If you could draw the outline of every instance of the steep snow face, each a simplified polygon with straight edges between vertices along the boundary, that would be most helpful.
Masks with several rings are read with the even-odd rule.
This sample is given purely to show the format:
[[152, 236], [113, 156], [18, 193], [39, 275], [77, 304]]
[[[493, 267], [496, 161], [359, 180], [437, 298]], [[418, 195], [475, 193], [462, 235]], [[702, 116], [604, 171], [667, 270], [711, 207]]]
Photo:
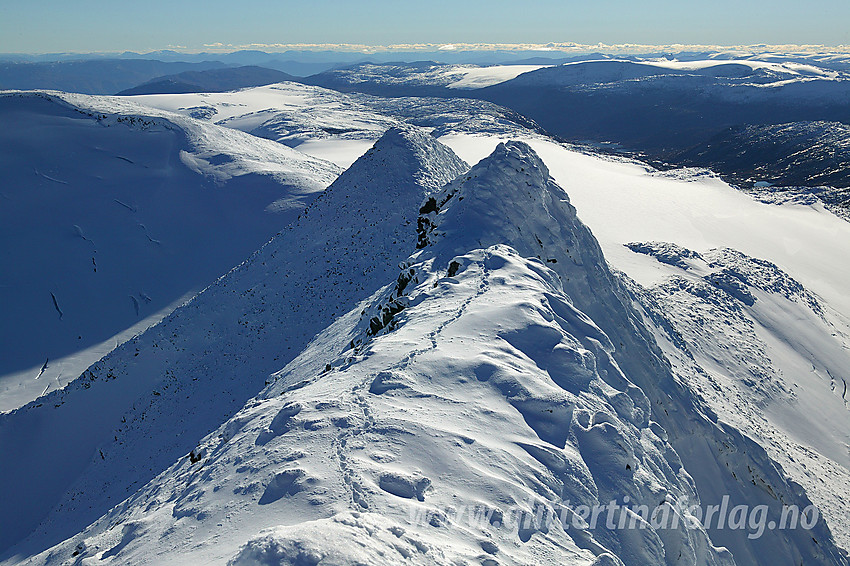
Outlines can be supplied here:
[[0, 106], [3, 183], [0, 187], [0, 262], [0, 412], [19, 407], [47, 391], [64, 386], [113, 347], [154, 322], [250, 254], [295, 217], [309, 199], [332, 182], [340, 171], [332, 164], [285, 147], [213, 125], [139, 106], [111, 105], [108, 99], [74, 94], [0, 93]]
[[[548, 170], [529, 146], [519, 142], [498, 145], [493, 155], [499, 159], [485, 159], [424, 205], [419, 223], [421, 247], [431, 242], [445, 242], [439, 261], [445, 263], [450, 255], [466, 245], [488, 245], [499, 242], [513, 246], [521, 255], [541, 258], [560, 276], [564, 288], [574, 305], [592, 318], [617, 347], [612, 356], [632, 382], [645, 393], [654, 418], [668, 431], [669, 439], [683, 459], [685, 469], [693, 475], [704, 504], [720, 504], [723, 495], [728, 495], [733, 503], [769, 505], [772, 520], [779, 521], [782, 509], [778, 502], [798, 501], [801, 509], [810, 503], [809, 498], [758, 445], [743, 436], [734, 428], [718, 420], [697, 389], [681, 388], [682, 378], [675, 374], [654, 342], [655, 322], [646, 322], [633, 294], [610, 272], [594, 237], [575, 217], [575, 211], [564, 192], [549, 178]], [[806, 531], [767, 533], [757, 540], [749, 540], [739, 531], [710, 530], [714, 543], [726, 546], [743, 562], [768, 564], [807, 556], [813, 561], [842, 560], [825, 522], [815, 544]], [[768, 492], [762, 491], [759, 484], [769, 486]], [[829, 539], [827, 551], [820, 544]], [[465, 229], [471, 226], [480, 228], [476, 231]]]
[[[663, 367], [625, 370], [634, 381], [642, 375], [658, 385], [651, 387], [638, 383], [652, 400], [655, 418], [665, 426], [672, 442], [699, 486], [704, 505], [718, 502], [711, 493], [736, 493], [742, 483], [720, 473], [729, 464], [737, 478], [753, 476], [749, 469], [764, 468], [753, 481], [760, 483], [767, 473], [792, 493], [799, 491], [793, 484], [804, 485], [809, 497], [828, 512], [844, 492], [840, 457], [803, 456], [809, 441], [793, 440], [796, 421], [808, 435], [834, 421], [838, 426], [833, 432], [819, 433], [831, 452], [845, 443], [846, 427], [826, 367], [836, 376], [844, 374], [831, 368], [848, 367], [846, 348], [836, 352], [835, 344], [846, 343], [848, 308], [846, 289], [850, 278], [846, 263], [835, 258], [850, 257], [850, 225], [817, 205], [765, 205], [741, 193], [703, 171], [658, 172], [639, 163], [579, 153], [546, 141], [529, 140], [559, 183], [566, 188], [581, 217], [598, 237], [610, 264], [650, 288], [672, 276], [696, 275], [698, 288], [713, 288], [711, 281], [701, 279], [713, 269], [695, 270], [694, 265], [706, 265], [694, 250], [733, 248], [771, 261], [754, 260], [744, 272], [773, 273], [774, 264], [807, 293], [816, 296], [826, 323], [808, 309], [790, 304], [780, 296], [753, 290], [751, 294], [767, 296], [753, 307], [767, 313], [754, 327], [761, 344], [788, 338], [794, 352], [787, 352], [781, 343], [756, 357], [760, 347], [747, 327], [751, 314], [733, 316], [720, 310], [704, 322], [698, 315], [704, 313], [703, 299], [689, 298], [687, 288], [657, 305], [637, 288], [632, 289], [644, 312], [645, 323], [674, 365], [675, 379]], [[704, 377], [707, 371], [695, 362], [675, 334], [689, 328], [696, 343], [727, 344], [729, 350], [707, 349], [723, 377]], [[739, 391], [746, 391], [745, 405], [758, 411], [758, 422], [764, 423], [766, 404], [782, 410], [782, 419], [757, 432], [719, 405], [738, 406]], [[797, 398], [762, 398], [754, 393], [764, 380], [741, 367], [741, 359], [752, 364], [771, 363], [762, 376], [779, 377]], [[443, 139], [470, 162], [491, 151], [500, 141], [488, 137], [454, 136]], [[709, 417], [715, 412], [763, 444], [779, 469], [762, 455], [754, 465], [746, 460], [760, 449], [736, 435], [727, 436], [728, 424], [707, 425], [704, 418], [687, 416], [701, 413]], [[617, 343], [630, 344], [631, 332], [622, 332], [598, 310], [592, 318]], [[721, 533], [712, 533], [714, 543], [727, 545], [743, 562], [760, 542], [741, 540], [739, 549]], [[623, 369], [658, 357], [635, 346], [627, 357], [620, 357], [621, 346], [614, 354]], [[840, 546], [848, 548], [848, 529], [839, 511], [828, 522]], [[805, 386], [828, 407], [829, 418], [817, 419], [819, 402], [802, 401], [798, 394], [811, 377], [812, 385]], [[622, 245], [635, 240], [677, 242], [669, 245], [636, 244], [634, 248], [662, 259], [664, 263]], [[681, 329], [665, 318], [665, 311], [680, 312], [688, 325]], [[818, 472], [796, 474], [801, 465], [789, 463], [793, 459]], [[724, 322], [728, 320], [743, 320], [745, 333]], [[559, 260], [550, 266], [557, 271], [562, 264], [560, 256], [539, 254]], [[769, 545], [754, 552], [768, 556], [773, 549]], [[843, 393], [843, 382], [835, 378], [837, 395]], [[581, 279], [566, 275], [564, 287]], [[694, 384], [683, 394], [681, 382]], [[575, 301], [585, 313], [594, 309]], [[736, 417], [752, 414], [751, 410], [741, 410]], [[570, 297], [582, 297], [582, 293], [569, 290]], [[735, 378], [743, 381], [736, 387], [729, 386]], [[719, 459], [721, 468], [715, 468], [711, 461]], [[740, 446], [729, 455], [727, 446]], [[712, 470], [713, 479], [700, 475]], [[700, 309], [690, 313], [684, 305]], [[731, 306], [739, 302], [728, 295]], [[665, 422], [666, 415], [680, 415]]]
[[[773, 264], [725, 248], [699, 253], [668, 243], [652, 242], [628, 245], [632, 250], [653, 256], [670, 267], [667, 279], [651, 288], [655, 312], [667, 319], [675, 330], [676, 340], [659, 340], [676, 369], [692, 388], [699, 391], [718, 415], [758, 441], [793, 480], [801, 484], [830, 523], [837, 541], [846, 549], [850, 544], [850, 534], [845, 527], [850, 505], [843, 494], [850, 479], [850, 409], [847, 383], [850, 379], [850, 328], [832, 313], [830, 307]], [[694, 360], [700, 365], [700, 371], [693, 371]]]
[[[315, 334], [376, 289], [383, 281], [397, 274], [397, 265], [415, 246], [415, 221], [418, 204], [428, 194], [467, 169], [467, 165], [428, 134], [409, 128], [390, 131], [316, 200], [291, 225], [250, 258], [142, 336], [127, 343], [90, 368], [66, 390], [53, 393], [9, 415], [0, 416], [0, 451], [18, 466], [1, 468], [0, 547], [7, 548], [41, 525], [23, 548], [41, 550], [78, 531], [192, 448], [196, 441], [229, 417], [262, 387], [267, 376], [293, 358]], [[61, 459], [61, 468], [50, 464]]]

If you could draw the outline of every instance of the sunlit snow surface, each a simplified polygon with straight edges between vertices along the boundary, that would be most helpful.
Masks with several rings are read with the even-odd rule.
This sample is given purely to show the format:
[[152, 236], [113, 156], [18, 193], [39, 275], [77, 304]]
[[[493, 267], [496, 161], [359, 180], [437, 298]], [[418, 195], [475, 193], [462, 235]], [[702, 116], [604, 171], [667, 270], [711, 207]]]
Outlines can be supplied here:
[[[759, 203], [704, 170], [658, 172], [640, 163], [607, 158], [571, 150], [554, 143], [531, 139], [530, 143], [548, 166], [553, 176], [565, 189], [578, 210], [579, 217], [586, 222], [600, 242], [609, 262], [642, 284], [658, 282], [666, 273], [663, 267], [631, 252], [623, 244], [636, 241], [668, 241], [696, 250], [730, 246], [751, 256], [771, 260], [822, 297], [846, 319], [850, 319], [850, 264], [838, 258], [850, 258], [850, 224], [823, 209], [820, 205], [807, 206], [788, 204], [778, 206]], [[500, 140], [486, 136], [455, 135], [440, 138], [466, 161], [473, 163], [490, 153]]]
[[[639, 284], [629, 286], [645, 324], [673, 367], [652, 373], [653, 353], [645, 360], [624, 360], [623, 347], [646, 346], [646, 336], [631, 333], [628, 310], [609, 300], [620, 292], [593, 263], [602, 261], [586, 237], [564, 249], [559, 230], [582, 232], [551, 206], [546, 215], [519, 189], [546, 184], [519, 174], [531, 161], [508, 161], [504, 182], [478, 182], [476, 192], [463, 193], [463, 175], [454, 184], [466, 205], [455, 200], [434, 234], [438, 243], [406, 261], [386, 224], [413, 230], [416, 210], [370, 209], [370, 187], [380, 187], [381, 154], [397, 142], [378, 148], [338, 192], [329, 192], [301, 222], [194, 301], [95, 367], [88, 384], [44, 399], [58, 405], [49, 422], [60, 428], [102, 394], [113, 414], [81, 445], [69, 429], [68, 473], [38, 462], [50, 455], [32, 446], [32, 469], [43, 483], [40, 533], [21, 548], [39, 551], [70, 538], [32, 563], [60, 563], [75, 550], [92, 564], [115, 558], [150, 563], [235, 560], [235, 564], [294, 562], [332, 549], [338, 561], [437, 563], [459, 559], [529, 563], [563, 560], [591, 564], [600, 547], [625, 549], [625, 563], [659, 563], [657, 540], [622, 540], [606, 533], [505, 533], [497, 529], [455, 530], [406, 523], [411, 509], [438, 510], [466, 500], [494, 508], [570, 492], [572, 499], [613, 497], [687, 493], [693, 487], [675, 469], [678, 456], [665, 444], [667, 433], [640, 411], [649, 398], [655, 419], [664, 422], [705, 501], [733, 486], [762, 482], [786, 498], [809, 498], [821, 508], [838, 546], [850, 547], [846, 487], [850, 481], [850, 418], [841, 385], [849, 379], [850, 225], [819, 206], [759, 204], [704, 170], [658, 172], [638, 163], [583, 152], [516, 130], [533, 147], [598, 241], [608, 263]], [[308, 154], [345, 166], [359, 157], [396, 118], [347, 104], [311, 88], [286, 85], [280, 98], [271, 86], [218, 95], [167, 95], [133, 98], [184, 114], [202, 106], [214, 109], [222, 125], [287, 138]], [[437, 131], [441, 140], [471, 165], [490, 154], [504, 136]], [[815, 549], [806, 533], [791, 542], [767, 538], [748, 552], [738, 538], [728, 541], [739, 560], [770, 564], [788, 558], [786, 543]], [[699, 531], [662, 541], [700, 564], [723, 563], [729, 556], [707, 546]], [[703, 417], [676, 415], [695, 399], [762, 446], [788, 477], [779, 472], [759, 449]], [[460, 165], [445, 154], [429, 164], [423, 179], [443, 179]], [[735, 447], [731, 455], [699, 453], [701, 436]], [[389, 326], [373, 331], [369, 320], [402, 304]], [[348, 313], [325, 299], [338, 293], [359, 304]], [[130, 377], [138, 391], [120, 398], [110, 388]], [[583, 382], [558, 382], [558, 364], [573, 364], [565, 374], [586, 377]], [[648, 475], [625, 479], [625, 464], [639, 461]], [[325, 227], [346, 225], [342, 239], [328, 240]], [[31, 406], [14, 427], [46, 414]], [[406, 292], [398, 289], [409, 268], [417, 276]], [[242, 407], [275, 369], [269, 388]], [[562, 443], [565, 427], [586, 439]], [[312, 334], [337, 320], [295, 358]], [[446, 273], [454, 253], [460, 254], [454, 277]], [[740, 476], [713, 469], [725, 460]], [[351, 128], [327, 132], [334, 120]], [[765, 488], [752, 493], [771, 504]], [[558, 277], [574, 296], [561, 295]], [[295, 257], [297, 276], [285, 272]], [[244, 391], [243, 373], [255, 389]]]
[[[574, 152], [550, 142], [529, 140], [568, 194], [580, 217], [594, 231], [610, 264], [649, 288], [673, 276], [692, 278], [694, 273], [705, 275], [705, 267], [687, 272], [625, 248], [625, 242], [672, 242], [700, 252], [715, 248], [730, 248], [773, 263], [819, 297], [824, 310], [820, 316], [799, 302], [758, 291], [759, 298], [736, 324], [742, 328], [755, 324], [749, 338], [736, 342], [727, 323], [730, 314], [719, 307], [703, 313], [702, 322], [695, 322], [694, 302], [683, 302], [662, 292], [663, 308], [697, 351], [699, 360], [711, 373], [695, 383], [719, 414], [766, 443], [770, 452], [795, 479], [807, 487], [822, 508], [840, 522], [850, 511], [842, 486], [850, 484], [850, 393], [843, 393], [850, 378], [850, 224], [817, 205], [771, 205], [758, 202], [704, 171], [656, 172], [641, 164]], [[441, 139], [470, 163], [489, 153], [499, 140], [480, 136], [448, 136]], [[742, 384], [741, 367], [767, 365], [762, 376], [746, 378], [750, 386]], [[744, 344], [754, 344], [763, 350], [761, 359], [741, 349]], [[835, 530], [844, 545], [850, 544], [850, 532]], [[753, 386], [768, 376], [776, 382]]]
[[471, 89], [482, 88], [510, 80], [515, 78], [520, 74], [536, 70], [544, 67], [547, 65], [498, 65], [487, 67], [475, 67], [455, 70], [448, 72], [453, 76], [458, 76], [461, 78], [451, 83], [446, 87], [454, 89]]

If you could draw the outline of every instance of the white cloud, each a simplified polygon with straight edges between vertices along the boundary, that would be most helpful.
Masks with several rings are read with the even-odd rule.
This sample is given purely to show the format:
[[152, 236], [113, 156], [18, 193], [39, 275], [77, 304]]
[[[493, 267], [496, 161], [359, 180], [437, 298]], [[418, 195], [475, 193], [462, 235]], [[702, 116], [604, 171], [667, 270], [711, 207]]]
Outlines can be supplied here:
[[[622, 53], [653, 53], [695, 51], [732, 51], [755, 54], [769, 52], [798, 53], [850, 53], [850, 45], [829, 46], [821, 45], [791, 44], [724, 45], [710, 44], [674, 44], [656, 45], [632, 43], [614, 44], [582, 44], [573, 42], [525, 43], [454, 43], [450, 44], [430, 43], [404, 43], [384, 45], [376, 45], [337, 43], [259, 43], [237, 44], [216, 42], [203, 44], [203, 51], [226, 52], [247, 49], [275, 52], [280, 51], [322, 51], [326, 50], [343, 52], [372, 53], [386, 51], [400, 51], [404, 52], [429, 51], [538, 51], [573, 53], [601, 52], [615, 54]], [[198, 51], [184, 47], [169, 47], [186, 51]]]

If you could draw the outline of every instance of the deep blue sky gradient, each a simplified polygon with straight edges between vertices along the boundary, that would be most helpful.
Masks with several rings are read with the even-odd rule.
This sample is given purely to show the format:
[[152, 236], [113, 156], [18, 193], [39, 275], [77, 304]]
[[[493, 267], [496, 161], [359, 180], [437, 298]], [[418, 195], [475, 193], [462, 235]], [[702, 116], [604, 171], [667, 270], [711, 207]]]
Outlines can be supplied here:
[[545, 43], [549, 42], [670, 44], [747, 45], [752, 43], [850, 45], [850, 0], [703, 0], [699, 2], [663, 0], [626, 1], [622, 0], [425, 0], [421, 1], [403, 0], [206, 0], [202, 1], [148, 0], [142, 2], [119, 0], [0, 0], [0, 52], [43, 52], [144, 51], [180, 46], [197, 51], [209, 44], [344, 43], [383, 45], [402, 43]]

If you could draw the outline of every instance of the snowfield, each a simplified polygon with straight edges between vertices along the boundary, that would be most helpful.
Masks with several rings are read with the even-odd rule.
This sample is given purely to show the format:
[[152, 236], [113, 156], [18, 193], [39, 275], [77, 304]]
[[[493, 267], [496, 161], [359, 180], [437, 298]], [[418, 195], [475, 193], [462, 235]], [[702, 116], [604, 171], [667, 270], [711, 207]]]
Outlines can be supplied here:
[[385, 130], [400, 123], [409, 123], [428, 128], [438, 133], [472, 132], [509, 135], [532, 134], [536, 125], [523, 117], [490, 103], [477, 100], [403, 97], [385, 98], [354, 93], [342, 93], [323, 88], [295, 83], [282, 83], [224, 93], [201, 93], [131, 96], [120, 99], [196, 118], [279, 142], [311, 155], [348, 167], [378, 139]]
[[[661, 58], [663, 59], [651, 59], [638, 61], [637, 63], [644, 66], [683, 71], [701, 71], [709, 69], [722, 73], [734, 70], [735, 66], [745, 67], [753, 71], [766, 70], [778, 74], [788, 74], [803, 77], [836, 78], [840, 76], [839, 72], [812, 65], [790, 61], [776, 62], [746, 59], [732, 59], [682, 60]], [[617, 60], [606, 58], [605, 62], [612, 62]], [[574, 65], [583, 63], [566, 63]]]
[[[17, 410], [0, 414], [0, 564], [475, 564], [702, 565], [849, 564], [850, 398], [850, 224], [818, 204], [758, 202], [704, 169], [658, 171], [644, 164], [555, 142], [511, 112], [477, 101], [371, 97], [285, 83], [227, 93], [102, 97], [49, 93], [3, 93], [0, 110], [43, 126], [17, 152], [22, 163], [39, 163], [37, 173], [6, 158], [18, 191], [2, 190], [25, 214], [5, 213], [0, 234], [9, 260], [31, 284], [32, 294], [13, 299], [22, 311], [40, 304], [31, 328], [68, 328], [79, 315], [55, 281], [78, 267], [74, 247], [97, 251], [98, 276], [111, 265], [100, 258], [114, 247], [116, 271], [161, 273], [156, 254], [192, 233], [198, 240], [170, 257], [203, 284], [200, 291], [155, 312], [116, 275], [99, 289], [98, 319], [128, 333], [111, 300], [148, 319], [95, 363], [69, 348], [87, 367], [77, 379], [37, 392], [59, 365], [37, 363], [18, 393], [0, 390], [0, 401]], [[256, 197], [239, 221], [273, 217], [280, 227], [236, 259], [221, 250], [245, 228], [209, 213], [207, 195], [233, 187]], [[722, 505], [763, 508], [765, 524], [778, 524], [789, 506], [820, 512], [811, 529], [733, 528], [694, 522], [693, 506]], [[714, 72], [719, 65], [805, 77], [814, 74], [805, 64], [711, 61], [651, 63], [687, 71]], [[471, 68], [449, 88], [476, 88], [520, 69]], [[183, 207], [143, 200], [150, 178], [166, 178], [169, 196]], [[612, 524], [585, 520], [580, 510], [613, 502]], [[67, 231], [36, 247], [46, 225]], [[62, 191], [88, 185], [107, 192], [68, 196]], [[57, 139], [47, 152], [38, 143], [49, 129]], [[203, 241], [226, 267], [200, 256]], [[52, 248], [58, 256], [29, 257], [27, 250]], [[94, 274], [79, 279], [80, 306]], [[63, 198], [61, 213], [35, 206]], [[206, 230], [177, 221], [207, 217]], [[155, 214], [171, 205], [177, 213], [157, 223]], [[677, 518], [672, 530], [657, 524], [661, 516]], [[145, 219], [107, 223], [117, 213]]]
[[479, 67], [470, 67], [448, 71], [453, 76], [460, 76], [459, 79], [446, 85], [449, 89], [475, 89], [490, 86], [514, 79], [521, 74], [546, 67], [546, 65], [495, 65], [497, 66]]
[[0, 412], [14, 409], [53, 389], [64, 387], [104, 354], [157, 321], [261, 245], [295, 217], [316, 192], [324, 189], [340, 172], [336, 166], [287, 147], [234, 130], [114, 99], [55, 93], [0, 93], [3, 183], [0, 189], [0, 234], [3, 268], [0, 277]]

